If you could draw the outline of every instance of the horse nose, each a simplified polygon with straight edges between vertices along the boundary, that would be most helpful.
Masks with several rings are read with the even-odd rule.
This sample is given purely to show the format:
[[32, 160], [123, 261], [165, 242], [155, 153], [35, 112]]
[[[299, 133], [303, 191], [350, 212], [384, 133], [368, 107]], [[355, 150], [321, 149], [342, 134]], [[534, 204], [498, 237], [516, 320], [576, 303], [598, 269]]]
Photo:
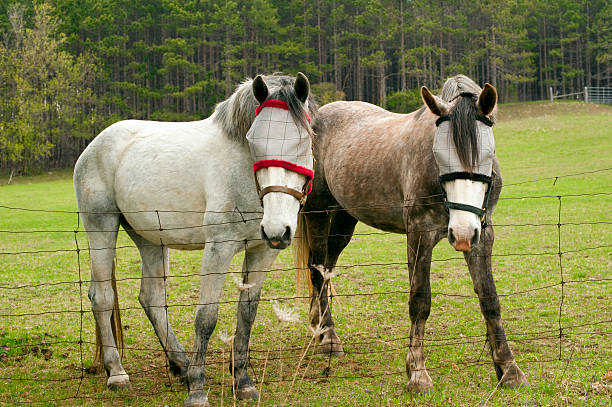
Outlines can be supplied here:
[[460, 251], [467, 252], [471, 251], [472, 247], [479, 243], [480, 235], [480, 229], [475, 227], [466, 229], [463, 232], [454, 230], [451, 226], [448, 229], [448, 239], [450, 244], [454, 247], [456, 251]]
[[263, 240], [267, 243], [269, 247], [276, 249], [283, 249], [288, 247], [291, 243], [291, 226], [285, 226], [284, 229], [280, 228], [269, 228], [273, 230], [273, 231], [266, 232], [266, 230], [262, 224], [261, 229], [261, 235]]

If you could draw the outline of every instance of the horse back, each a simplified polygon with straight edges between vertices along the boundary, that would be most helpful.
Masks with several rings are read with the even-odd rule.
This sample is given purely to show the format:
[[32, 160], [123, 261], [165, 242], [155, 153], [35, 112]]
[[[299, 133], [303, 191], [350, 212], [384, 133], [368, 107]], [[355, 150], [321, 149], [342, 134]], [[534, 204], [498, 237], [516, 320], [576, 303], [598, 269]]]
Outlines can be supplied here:
[[[204, 215], [207, 211], [228, 217], [236, 206], [249, 210], [260, 206], [252, 180], [251, 166], [252, 162], [247, 147], [224, 136], [216, 124], [208, 119], [200, 122], [170, 123], [129, 120], [113, 124], [99, 134], [82, 154], [76, 165], [74, 178], [78, 204], [81, 211], [120, 211], [133, 229], [146, 231], [139, 233], [149, 241], [159, 242], [161, 236], [168, 246], [172, 244], [186, 248], [196, 242], [204, 242], [203, 230], [192, 226], [205, 224]], [[160, 223], [162, 228], [169, 229], [159, 236]]]
[[[328, 190], [338, 204], [359, 220], [377, 228], [400, 233], [405, 231], [404, 212], [406, 202], [414, 198], [440, 193], [437, 181], [437, 171], [433, 157], [432, 148], [436, 117], [425, 108], [409, 114], [396, 114], [366, 102], [334, 102], [320, 108], [318, 117], [313, 127], [316, 133], [315, 152], [319, 174], [324, 180], [319, 186]], [[315, 183], [315, 189], [320, 187]]]

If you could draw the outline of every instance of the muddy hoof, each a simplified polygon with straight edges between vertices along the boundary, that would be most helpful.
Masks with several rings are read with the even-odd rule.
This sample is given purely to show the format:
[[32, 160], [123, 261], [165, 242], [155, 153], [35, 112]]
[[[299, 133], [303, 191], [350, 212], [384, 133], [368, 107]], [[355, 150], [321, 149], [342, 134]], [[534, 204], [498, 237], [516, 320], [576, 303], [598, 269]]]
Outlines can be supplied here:
[[251, 400], [256, 401], [259, 399], [259, 395], [255, 387], [253, 386], [243, 388], [239, 389], [236, 390], [236, 398], [240, 400]]
[[117, 391], [131, 391], [132, 387], [130, 382], [129, 377], [126, 373], [121, 375], [117, 375], [109, 377], [107, 381], [107, 386], [110, 390]]
[[412, 381], [408, 383], [408, 391], [412, 393], [419, 394], [429, 394], [433, 393], [434, 389], [433, 384], [431, 383]]
[[319, 337], [318, 343], [315, 347], [315, 353], [321, 354], [325, 354], [335, 356], [343, 356], [344, 354], [342, 343], [339, 337], [335, 332], [334, 329], [330, 329]]
[[184, 403], [184, 407], [210, 407], [206, 393], [201, 390], [199, 391], [195, 391], [190, 393]]
[[514, 364], [508, 368], [500, 380], [500, 385], [507, 388], [525, 388], [530, 386], [525, 375], [517, 365]]
[[320, 344], [315, 347], [315, 353], [320, 354], [324, 354], [339, 357], [344, 355], [343, 347], [341, 343], [329, 343], [325, 344]]
[[406, 369], [409, 380], [408, 386], [408, 390], [413, 393], [420, 394], [427, 394], [432, 393], [434, 389], [433, 382], [427, 371], [424, 369], [419, 370], [411, 371], [410, 366], [411, 364], [408, 360], [406, 364]]

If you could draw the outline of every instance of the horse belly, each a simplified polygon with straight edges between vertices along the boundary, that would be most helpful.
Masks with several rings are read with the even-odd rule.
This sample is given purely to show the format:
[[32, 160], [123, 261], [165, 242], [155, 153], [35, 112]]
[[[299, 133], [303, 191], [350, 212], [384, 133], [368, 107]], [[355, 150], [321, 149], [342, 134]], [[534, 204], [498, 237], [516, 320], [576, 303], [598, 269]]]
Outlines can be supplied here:
[[393, 209], [389, 208], [375, 207], [368, 209], [352, 209], [348, 211], [355, 218], [369, 226], [388, 232], [399, 233], [405, 233], [406, 230], [404, 225], [403, 212], [401, 208]]
[[172, 212], [160, 211], [158, 220], [158, 212], [150, 211], [138, 213], [124, 213], [126, 220], [134, 231], [141, 236], [152, 243], [158, 245], [162, 245], [177, 249], [186, 250], [194, 250], [201, 249], [205, 246], [206, 239], [203, 215], [199, 216], [177, 212]]
[[389, 165], [385, 165], [385, 157], [367, 162], [356, 163], [355, 157], [363, 156], [363, 152], [353, 146], [329, 154], [330, 159], [325, 162], [325, 175], [328, 186], [336, 201], [354, 217], [360, 221], [378, 229], [400, 233], [405, 231], [403, 215], [403, 197], [400, 180], [396, 169]]

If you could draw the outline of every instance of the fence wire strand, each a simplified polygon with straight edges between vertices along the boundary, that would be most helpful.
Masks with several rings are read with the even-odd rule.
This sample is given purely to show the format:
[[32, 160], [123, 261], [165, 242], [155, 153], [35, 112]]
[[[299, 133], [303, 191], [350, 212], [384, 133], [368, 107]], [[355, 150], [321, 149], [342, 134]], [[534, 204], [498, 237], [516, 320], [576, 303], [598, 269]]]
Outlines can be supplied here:
[[[490, 297], [450, 292], [430, 292], [432, 298], [440, 297], [469, 301], [498, 297], [512, 297], [559, 289], [559, 299], [556, 326], [510, 333], [506, 340], [511, 343], [536, 343], [539, 349], [556, 349], [556, 357], [540, 358], [517, 357], [518, 364], [565, 363], [567, 368], [571, 361], [588, 360], [591, 356], [575, 356], [574, 349], [577, 338], [610, 337], [610, 318], [564, 325], [569, 305], [567, 298], [569, 285], [609, 284], [612, 277], [588, 278], [569, 278], [565, 271], [568, 255], [612, 248], [606, 241], [587, 243], [581, 247], [565, 247], [563, 240], [563, 229], [569, 227], [591, 227], [612, 225], [611, 219], [564, 220], [562, 203], [570, 199], [607, 199], [612, 192], [596, 192], [552, 195], [501, 196], [499, 200], [553, 199], [557, 201], [556, 222], [548, 221], [490, 224], [497, 228], [556, 228], [556, 250], [527, 251], [491, 254], [493, 258], [516, 257], [556, 257], [558, 261], [558, 280], [538, 286], [502, 292]], [[78, 374], [57, 378], [36, 375], [29, 377], [0, 373], [0, 380], [11, 382], [59, 384], [76, 383], [71, 396], [54, 398], [0, 400], [0, 404], [44, 404], [81, 400], [111, 401], [112, 397], [99, 394], [87, 395], [83, 385], [92, 381], [102, 387], [107, 377], [104, 373], [93, 373], [86, 368], [85, 347], [93, 347], [97, 343], [83, 339], [86, 309], [83, 302], [82, 252], [131, 249], [140, 247], [135, 245], [116, 245], [112, 247], [81, 247], [78, 238], [86, 233], [104, 233], [108, 230], [83, 230], [80, 220], [82, 214], [120, 213], [116, 212], [90, 212], [28, 208], [0, 205], [1, 210], [76, 216], [76, 229], [58, 229], [0, 230], [0, 236], [28, 236], [62, 234], [73, 234], [74, 246], [54, 249], [8, 250], [0, 251], [0, 258], [74, 253], [78, 280], [8, 283], [0, 283], [0, 294], [9, 296], [21, 290], [72, 287], [78, 296], [78, 309], [45, 310], [38, 312], [16, 312], [16, 307], [0, 315], [10, 325], [15, 318], [31, 318], [50, 315], [78, 314], [78, 340], [38, 339], [11, 345], [10, 350], [21, 349], [21, 354], [3, 355], [0, 364], [16, 362], [35, 349], [37, 353], [45, 349], [76, 350], [78, 354]], [[284, 346], [280, 342], [277, 349], [256, 346], [247, 348], [249, 356], [242, 369], [250, 369], [258, 384], [259, 365], [264, 364], [261, 387], [290, 382], [292, 388], [297, 376], [265, 373], [267, 362], [283, 362], [303, 368], [299, 381], [360, 380], [403, 375], [405, 370], [376, 373], [333, 374], [334, 364], [330, 354], [324, 359], [316, 359], [310, 346]], [[199, 229], [238, 223], [258, 222], [262, 219], [263, 211], [245, 211], [235, 207], [231, 211], [165, 210], [121, 212], [127, 214], [154, 214], [157, 222], [149, 228], [130, 229], [129, 233], [141, 233]], [[253, 310], [252, 302], [267, 303], [309, 300], [310, 296], [298, 295], [251, 298], [250, 290], [246, 289], [246, 299], [221, 300], [209, 303], [193, 302], [185, 303], [169, 302], [167, 286], [170, 280], [203, 277], [201, 272], [171, 274], [167, 268], [167, 254], [172, 245], [165, 244], [160, 236], [159, 245], [149, 245], [160, 248], [164, 275], [115, 278], [117, 282], [141, 281], [148, 279], [162, 279], [164, 299], [161, 305], [147, 305], [148, 312], [161, 307], [166, 318], [164, 343], [168, 344], [171, 330], [168, 313], [171, 308], [199, 308], [210, 305], [246, 303], [249, 315]], [[132, 391], [129, 395], [148, 398], [185, 391], [172, 377], [169, 359], [174, 350], [128, 343], [123, 350], [163, 356], [164, 363], [130, 372], [130, 376], [148, 378], [151, 374], [165, 376], [165, 388], [140, 392]], [[410, 335], [385, 336], [380, 334], [358, 333], [343, 343], [346, 356], [390, 354], [409, 349]], [[432, 336], [418, 338], [433, 348], [483, 345], [478, 358], [449, 361], [428, 366], [426, 370], [458, 369], [492, 364], [492, 360], [480, 360], [488, 338], [484, 334]], [[195, 244], [202, 246], [212, 243], [243, 243], [245, 255], [242, 270], [208, 274], [239, 274], [243, 284], [249, 285], [251, 273], [297, 272], [299, 268], [289, 266], [275, 267], [265, 270], [252, 270], [248, 264], [249, 244], [262, 239], [228, 239], [205, 241]], [[343, 307], [343, 299], [376, 297], [405, 299], [411, 292], [407, 287], [403, 289], [346, 293], [328, 292], [329, 309]], [[408, 199], [397, 205], [377, 205], [330, 209], [311, 213], [363, 210], [402, 209], [413, 206], [432, 206], [441, 204], [439, 194]], [[549, 181], [555, 185], [560, 179], [592, 175], [612, 171], [611, 167], [505, 184], [506, 187]], [[406, 270], [408, 261], [342, 264], [335, 266], [342, 278], [342, 271], [374, 267]], [[178, 214], [201, 216], [201, 222], [194, 225], [163, 227], [163, 214]], [[206, 366], [223, 370], [226, 351], [223, 346], [208, 350]], [[349, 235], [335, 234], [327, 237], [369, 238], [390, 236], [391, 232], [373, 231]], [[446, 228], [439, 225], [427, 225], [409, 233], [441, 232]], [[217, 375], [208, 380], [207, 386], [224, 386], [225, 378]], [[432, 259], [432, 264], [463, 260], [459, 255], [446, 258]], [[231, 215], [220, 220], [206, 221], [207, 215]], [[308, 373], [312, 362], [321, 370], [321, 374]], [[232, 363], [237, 344], [232, 341], [230, 352]], [[125, 306], [118, 310], [139, 310], [143, 307]], [[564, 350], [573, 345], [570, 356], [566, 358]], [[394, 327], [380, 327], [385, 333], [393, 331]], [[601, 347], [605, 353], [612, 350], [604, 343]], [[184, 351], [193, 361], [194, 351]], [[104, 283], [110, 280], [95, 280], [91, 283]]]

